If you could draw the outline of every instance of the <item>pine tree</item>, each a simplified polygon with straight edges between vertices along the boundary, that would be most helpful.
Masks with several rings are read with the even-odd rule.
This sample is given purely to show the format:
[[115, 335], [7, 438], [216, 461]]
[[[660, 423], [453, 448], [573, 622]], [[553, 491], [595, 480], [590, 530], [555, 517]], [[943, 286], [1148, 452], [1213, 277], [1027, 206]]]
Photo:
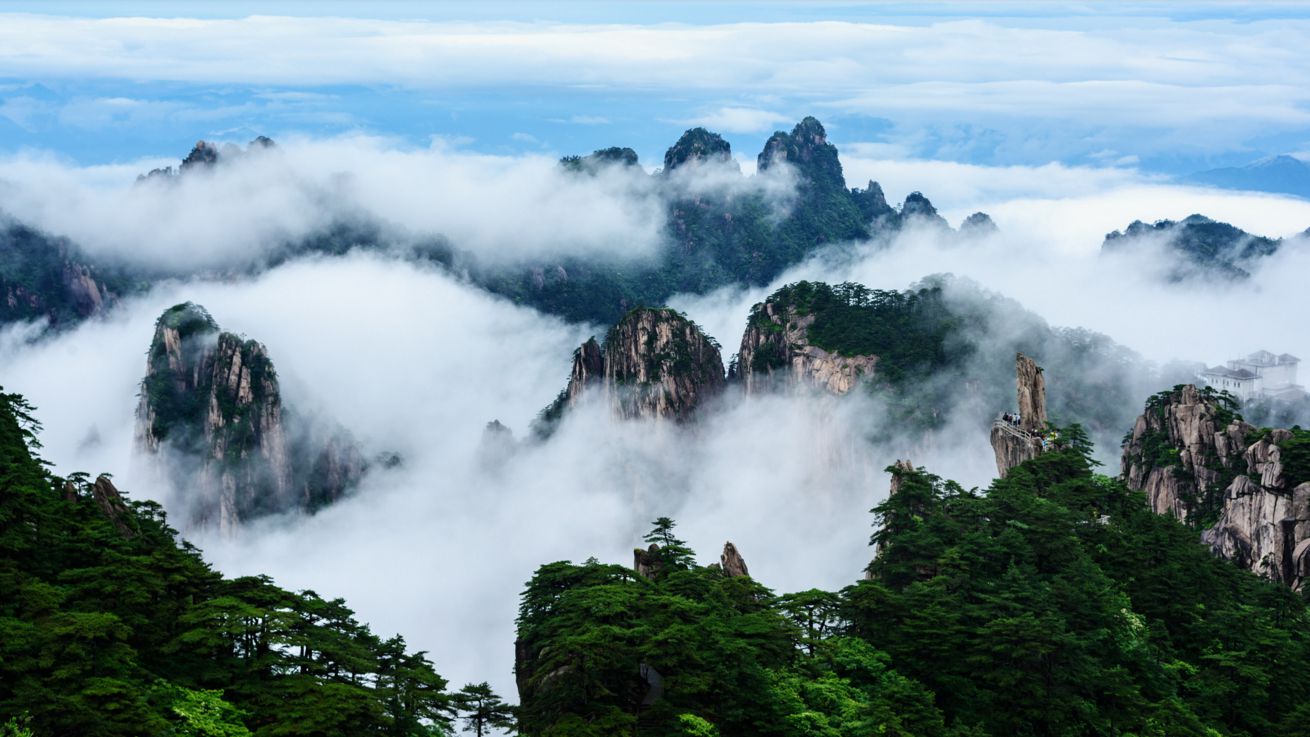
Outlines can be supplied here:
[[494, 693], [487, 682], [476, 684], [468, 684], [452, 697], [457, 711], [462, 714], [466, 728], [472, 730], [477, 737], [482, 737], [491, 729], [504, 730], [513, 729], [515, 725], [514, 708]]

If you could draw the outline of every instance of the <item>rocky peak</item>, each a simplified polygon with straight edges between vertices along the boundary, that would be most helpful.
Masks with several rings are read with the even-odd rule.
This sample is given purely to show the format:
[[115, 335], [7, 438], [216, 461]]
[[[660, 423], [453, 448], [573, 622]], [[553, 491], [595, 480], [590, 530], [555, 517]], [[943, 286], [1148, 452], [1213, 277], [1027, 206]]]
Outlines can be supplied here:
[[128, 538], [133, 537], [138, 533], [128, 525], [128, 520], [132, 519], [128, 512], [126, 503], [117, 489], [108, 476], [101, 475], [95, 481], [91, 488], [91, 496], [93, 501], [103, 514], [123, 537]]
[[975, 212], [964, 219], [960, 225], [959, 232], [963, 235], [980, 237], [993, 234], [998, 232], [998, 228], [989, 215], [983, 212]]
[[732, 542], [728, 540], [725, 544], [720, 557], [720, 566], [725, 575], [732, 577], [749, 577], [749, 572], [746, 563]]
[[793, 389], [818, 389], [839, 395], [847, 394], [861, 382], [873, 377], [879, 358], [876, 354], [844, 355], [812, 344], [809, 333], [817, 318], [816, 314], [790, 299], [785, 289], [753, 307], [743, 336], [732, 376], [734, 380], [741, 381], [747, 393], [781, 387]]
[[194, 167], [206, 167], [214, 165], [218, 160], [220, 155], [219, 150], [215, 145], [201, 139], [195, 145], [189, 154], [182, 160], [180, 168], [184, 171]]
[[588, 392], [599, 390], [619, 418], [656, 418], [683, 421], [690, 419], [699, 406], [722, 391], [726, 384], [722, 360], [717, 344], [694, 323], [676, 311], [666, 308], [639, 308], [631, 311], [610, 330], [602, 347], [593, 337], [576, 350], [568, 385], [556, 402], [542, 413], [546, 420], [557, 419], [564, 410], [577, 405]]
[[863, 189], [856, 188], [852, 192], [852, 196], [866, 221], [881, 223], [898, 220], [899, 216], [895, 208], [890, 206], [879, 183], [873, 180], [869, 180], [867, 187]]
[[684, 165], [706, 162], [731, 162], [731, 146], [719, 134], [711, 132], [702, 127], [698, 127], [686, 131], [673, 146], [668, 149], [664, 157], [664, 170], [667, 174]]
[[171, 166], [153, 169], [137, 177], [138, 183], [145, 181], [171, 181], [189, 171], [198, 171], [210, 169], [219, 163], [238, 158], [245, 154], [269, 150], [277, 146], [271, 138], [261, 135], [253, 139], [243, 151], [240, 146], [230, 143], [225, 143], [220, 146], [204, 140], [198, 141], [176, 169]]
[[137, 447], [158, 462], [159, 470], [190, 495], [192, 522], [230, 530], [242, 521], [261, 515], [298, 509], [313, 510], [343, 495], [358, 482], [365, 466], [352, 442], [340, 430], [327, 437], [310, 427], [289, 434], [274, 366], [263, 344], [223, 331], [204, 307], [188, 302], [166, 310], [157, 321], [137, 410]]
[[918, 223], [947, 230], [951, 229], [946, 220], [938, 212], [927, 197], [916, 191], [910, 193], [906, 198], [901, 208], [900, 215], [902, 220], [907, 223]]
[[637, 154], [633, 149], [625, 147], [611, 147], [597, 150], [585, 156], [565, 156], [559, 162], [566, 170], [580, 173], [595, 174], [608, 166], [631, 167], [637, 167], [639, 159]]
[[837, 149], [827, 141], [825, 129], [819, 121], [812, 117], [807, 117], [794, 127], [791, 133], [776, 132], [769, 138], [757, 159], [758, 171], [767, 171], [771, 166], [784, 161], [795, 167], [802, 176], [804, 183], [826, 189], [846, 189]]
[[1052, 440], [1046, 436], [1048, 423], [1043, 370], [1030, 358], [1020, 353], [1016, 355], [1016, 377], [1017, 413], [1005, 413], [993, 423], [990, 439], [994, 452], [1000, 477], [1004, 478], [1010, 469], [1040, 455]]
[[1132, 223], [1125, 229], [1107, 234], [1101, 249], [1105, 254], [1142, 248], [1144, 244], [1161, 243], [1178, 261], [1165, 270], [1164, 276], [1173, 282], [1198, 275], [1234, 279], [1249, 278], [1249, 270], [1258, 259], [1273, 254], [1282, 245], [1280, 240], [1254, 235], [1227, 223], [1217, 221], [1199, 214], [1194, 214], [1180, 221], [1161, 220], [1149, 225], [1139, 220]]
[[1144, 491], [1153, 510], [1161, 514], [1171, 514], [1184, 522], [1199, 513], [1202, 518], [1212, 517], [1221, 502], [1221, 494], [1239, 469], [1246, 446], [1245, 437], [1254, 429], [1236, 415], [1233, 401], [1211, 390], [1187, 384], [1151, 397], [1124, 444], [1121, 465], [1122, 476], [1129, 488]]

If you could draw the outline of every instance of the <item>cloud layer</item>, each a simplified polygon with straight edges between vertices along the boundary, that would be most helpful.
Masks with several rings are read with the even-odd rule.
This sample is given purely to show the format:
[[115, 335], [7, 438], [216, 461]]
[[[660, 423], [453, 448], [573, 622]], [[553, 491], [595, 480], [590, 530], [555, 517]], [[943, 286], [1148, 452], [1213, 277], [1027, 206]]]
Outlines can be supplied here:
[[1310, 53], [1303, 41], [1310, 29], [1307, 18], [1175, 20], [1128, 8], [1101, 10], [1093, 21], [1055, 14], [930, 22], [886, 15], [880, 22], [851, 21], [624, 24], [537, 22], [462, 22], [318, 17], [174, 18], [83, 18], [22, 14], [0, 14], [0, 80], [127, 82], [207, 86], [217, 94], [232, 84], [252, 87], [249, 99], [203, 104], [114, 92], [54, 103], [36, 93], [16, 91], [0, 107], [0, 118], [25, 127], [54, 104], [62, 120], [92, 127], [139, 115], [201, 125], [207, 120], [243, 120], [307, 100], [270, 99], [267, 92], [317, 95], [305, 114], [336, 115], [349, 128], [364, 111], [356, 107], [323, 108], [321, 92], [382, 85], [418, 93], [416, 105], [431, 105], [431, 95], [443, 95], [453, 111], [476, 109], [467, 102], [487, 90], [551, 90], [554, 97], [639, 92], [669, 109], [654, 115], [665, 121], [703, 120], [729, 132], [752, 132], [808, 112], [851, 117], [854, 130], [872, 118], [893, 125], [886, 137], [938, 158], [1026, 161], [1105, 154], [1119, 157], [1164, 151], [1195, 157], [1272, 146], [1296, 151], [1310, 139]]

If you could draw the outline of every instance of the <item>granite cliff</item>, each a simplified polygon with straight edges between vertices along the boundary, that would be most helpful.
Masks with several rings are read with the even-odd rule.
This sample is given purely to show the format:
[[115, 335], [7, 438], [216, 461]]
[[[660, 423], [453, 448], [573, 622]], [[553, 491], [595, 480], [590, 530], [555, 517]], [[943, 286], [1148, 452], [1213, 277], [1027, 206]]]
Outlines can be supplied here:
[[192, 523], [228, 531], [242, 522], [262, 515], [297, 510], [312, 511], [345, 495], [358, 483], [366, 464], [352, 441], [342, 430], [325, 431], [306, 422], [290, 428], [273, 365], [263, 344], [221, 330], [204, 308], [188, 302], [166, 310], [156, 323], [137, 411], [137, 447], [154, 461], [189, 507]]
[[1041, 454], [1046, 446], [1047, 418], [1044, 375], [1043, 370], [1030, 358], [1020, 353], [1016, 355], [1016, 388], [1018, 412], [1014, 415], [998, 419], [993, 423], [990, 439], [996, 458], [999, 477], [1004, 478], [1010, 469]]
[[725, 389], [724, 369], [718, 345], [694, 323], [676, 311], [666, 308], [640, 308], [631, 311], [610, 330], [602, 346], [593, 337], [576, 350], [567, 387], [543, 413], [537, 429], [544, 432], [568, 410], [594, 392], [609, 404], [615, 416], [623, 419], [652, 418], [682, 421], [691, 419], [698, 408]]
[[1148, 503], [1156, 513], [1172, 515], [1201, 530], [1200, 537], [1218, 555], [1260, 575], [1299, 590], [1310, 573], [1310, 432], [1299, 429], [1258, 429], [1242, 420], [1229, 396], [1188, 384], [1153, 396], [1125, 442], [1121, 470], [1128, 487], [1146, 492]]

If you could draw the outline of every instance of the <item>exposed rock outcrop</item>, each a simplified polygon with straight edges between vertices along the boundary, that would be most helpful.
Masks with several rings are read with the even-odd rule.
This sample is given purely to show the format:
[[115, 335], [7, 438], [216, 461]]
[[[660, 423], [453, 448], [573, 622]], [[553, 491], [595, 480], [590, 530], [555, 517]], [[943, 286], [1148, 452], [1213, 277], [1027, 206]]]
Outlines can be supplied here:
[[0, 216], [0, 250], [6, 257], [0, 260], [0, 325], [15, 321], [45, 319], [53, 326], [60, 327], [102, 313], [120, 297], [127, 281], [113, 270], [106, 271], [90, 264], [68, 239], [53, 237]]
[[1041, 368], [1030, 358], [1021, 354], [1016, 354], [1016, 385], [1018, 409], [1017, 417], [999, 419], [993, 423], [990, 439], [994, 452], [1000, 477], [1004, 478], [1010, 469], [1041, 454], [1045, 446], [1043, 437], [1048, 421], [1046, 407], [1044, 375]]
[[110, 479], [104, 475], [100, 475], [95, 481], [91, 488], [91, 496], [93, 501], [103, 514], [123, 537], [128, 538], [134, 537], [137, 533], [128, 523], [132, 518], [120, 493]]
[[1201, 538], [1217, 554], [1257, 574], [1299, 590], [1310, 572], [1310, 483], [1303, 483], [1288, 492], [1265, 487], [1246, 476], [1237, 476], [1226, 490], [1219, 520], [1211, 527], [1202, 532]]
[[1247, 435], [1253, 428], [1244, 422], [1214, 393], [1189, 384], [1155, 395], [1147, 403], [1145, 412], [1137, 419], [1124, 447], [1121, 464], [1121, 474], [1130, 488], [1144, 491], [1153, 510], [1185, 521], [1198, 510], [1211, 514], [1228, 482], [1239, 469]]
[[[907, 459], [897, 459], [892, 467], [889, 491], [889, 498], [898, 494], [904, 482], [904, 475], [916, 471], [913, 463]], [[864, 580], [873, 580], [873, 565], [872, 561], [864, 570]], [[883, 547], [880, 542], [875, 548], [874, 556], [875, 562], [883, 551]]]
[[689, 420], [703, 403], [722, 392], [726, 382], [719, 347], [695, 323], [673, 310], [665, 308], [638, 308], [628, 313], [607, 335], [603, 347], [592, 338], [576, 350], [568, 385], [557, 401], [543, 412], [543, 419], [554, 422], [566, 410], [575, 406], [591, 391], [598, 391], [620, 419], [655, 418], [679, 421]]
[[725, 543], [725, 545], [720, 557], [720, 566], [725, 575], [732, 577], [747, 577], [750, 575], [746, 563], [733, 543], [729, 541]]
[[659, 569], [660, 565], [659, 554], [659, 546], [652, 542], [647, 549], [637, 548], [634, 549], [634, 560], [633, 567], [635, 572], [640, 576], [647, 578], [652, 578]]
[[324, 432], [308, 426], [288, 429], [275, 370], [263, 344], [221, 330], [211, 316], [199, 305], [185, 303], [166, 310], [157, 322], [137, 411], [137, 447], [160, 462], [159, 467], [189, 502], [192, 522], [229, 531], [242, 521], [266, 514], [297, 510], [312, 511], [340, 498], [357, 484], [367, 464], [342, 430]]
[[1171, 514], [1196, 526], [1207, 525], [1200, 537], [1217, 554], [1257, 574], [1299, 590], [1310, 573], [1310, 470], [1305, 459], [1310, 456], [1310, 434], [1297, 428], [1258, 431], [1235, 414], [1231, 398], [1210, 390], [1186, 385], [1152, 396], [1125, 445], [1121, 470], [1128, 487], [1145, 491], [1151, 508], [1157, 513]]
[[802, 315], [795, 305], [781, 304], [770, 298], [752, 309], [740, 347], [733, 375], [733, 379], [741, 381], [747, 393], [782, 387], [794, 389], [813, 388], [839, 395], [847, 394], [862, 381], [873, 377], [879, 358], [875, 355], [846, 356], [812, 345], [807, 331], [817, 318], [813, 313]]

